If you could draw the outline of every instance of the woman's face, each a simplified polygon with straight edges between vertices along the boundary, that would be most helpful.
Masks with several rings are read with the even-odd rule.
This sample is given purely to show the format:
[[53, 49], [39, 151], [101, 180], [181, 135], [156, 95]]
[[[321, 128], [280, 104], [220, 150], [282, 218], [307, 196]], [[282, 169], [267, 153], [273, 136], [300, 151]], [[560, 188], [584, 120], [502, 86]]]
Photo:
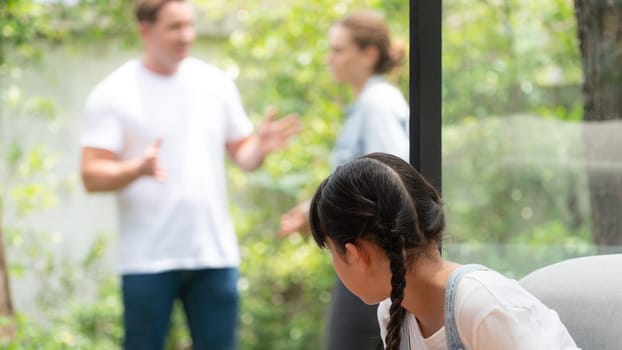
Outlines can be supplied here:
[[328, 35], [330, 50], [326, 60], [334, 79], [338, 82], [351, 84], [366, 80], [372, 73], [372, 68], [370, 64], [368, 55], [365, 50], [359, 48], [353, 40], [350, 31], [346, 27], [339, 25], [334, 25], [330, 30]]

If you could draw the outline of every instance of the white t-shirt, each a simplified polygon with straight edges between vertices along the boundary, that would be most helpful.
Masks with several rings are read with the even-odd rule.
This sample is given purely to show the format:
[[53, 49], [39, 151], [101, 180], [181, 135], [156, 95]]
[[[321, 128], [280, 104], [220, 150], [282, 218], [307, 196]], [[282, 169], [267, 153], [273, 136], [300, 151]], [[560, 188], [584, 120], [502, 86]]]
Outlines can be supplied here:
[[252, 132], [253, 126], [244, 111], [238, 91], [233, 81], [222, 71], [194, 58], [186, 58], [173, 76], [162, 76], [147, 70], [139, 60], [133, 60], [119, 67], [94, 88], [87, 101], [84, 130], [80, 145], [114, 151], [121, 160], [138, 158], [158, 137], [162, 138], [160, 160], [168, 175], [166, 182], [159, 182], [150, 177], [141, 177], [116, 194], [120, 226], [118, 270], [122, 273], [152, 273], [171, 269], [238, 266], [240, 258], [236, 237], [228, 209], [225, 167], [226, 143], [244, 138]]
[[[517, 282], [491, 270], [479, 270], [465, 274], [458, 284], [456, 292], [455, 307], [456, 324], [459, 336], [467, 350], [564, 350], [579, 349], [560, 320], [556, 312], [547, 307], [521, 287]], [[423, 338], [414, 314], [407, 313], [405, 320], [409, 333], [410, 341], [410, 349], [425, 350], [447, 350], [445, 326], [427, 338]], [[378, 309], [378, 316], [383, 342], [386, 336], [391, 301], [387, 299], [381, 303]]]

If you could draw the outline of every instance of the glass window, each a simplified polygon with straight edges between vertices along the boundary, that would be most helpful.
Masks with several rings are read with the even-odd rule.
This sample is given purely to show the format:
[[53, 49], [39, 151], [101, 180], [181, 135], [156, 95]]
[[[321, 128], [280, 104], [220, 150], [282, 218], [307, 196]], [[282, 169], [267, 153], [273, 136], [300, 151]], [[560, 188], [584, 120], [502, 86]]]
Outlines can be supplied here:
[[602, 4], [600, 9], [576, 8], [572, 0], [540, 1], [495, 1], [445, 0], [442, 11], [442, 185], [448, 220], [447, 240], [444, 246], [445, 256], [460, 262], [480, 262], [518, 277], [538, 267], [572, 257], [622, 251], [622, 128], [622, 101], [619, 97], [622, 86], [619, 43], [614, 40], [621, 11], [608, 11], [604, 7], [621, 8], [620, 4]]

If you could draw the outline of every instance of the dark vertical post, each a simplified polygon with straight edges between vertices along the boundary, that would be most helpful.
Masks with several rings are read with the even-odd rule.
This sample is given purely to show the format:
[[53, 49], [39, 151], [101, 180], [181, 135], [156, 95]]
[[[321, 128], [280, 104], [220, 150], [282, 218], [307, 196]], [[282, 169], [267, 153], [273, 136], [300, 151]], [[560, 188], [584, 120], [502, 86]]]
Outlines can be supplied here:
[[411, 108], [410, 125], [410, 162], [417, 169], [440, 191], [442, 182], [441, 162], [442, 158], [441, 149], [441, 92], [441, 30], [442, 0], [410, 0], [410, 46], [411, 50], [410, 59], [410, 104]]

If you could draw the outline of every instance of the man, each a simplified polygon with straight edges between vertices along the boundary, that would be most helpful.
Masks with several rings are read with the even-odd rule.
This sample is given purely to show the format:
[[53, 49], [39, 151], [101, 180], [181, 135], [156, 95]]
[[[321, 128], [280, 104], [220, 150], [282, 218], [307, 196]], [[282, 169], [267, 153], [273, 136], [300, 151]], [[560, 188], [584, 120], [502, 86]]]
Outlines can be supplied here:
[[291, 137], [299, 131], [298, 117], [293, 114], [275, 122], [275, 112], [271, 111], [255, 133], [245, 113], [235, 84], [220, 70], [187, 55], [195, 38], [193, 7], [187, 0], [137, 0], [136, 11], [143, 47], [143, 57], [125, 63], [95, 87], [87, 101], [85, 129], [82, 138], [82, 174], [84, 185], [89, 192], [116, 192], [120, 225], [119, 262], [124, 310], [125, 349], [163, 349], [173, 304], [178, 297], [183, 303], [193, 342], [193, 349], [235, 349], [238, 306], [237, 269], [240, 257], [226, 198], [225, 153], [238, 166], [246, 170], [256, 170], [270, 152], [283, 148]]

